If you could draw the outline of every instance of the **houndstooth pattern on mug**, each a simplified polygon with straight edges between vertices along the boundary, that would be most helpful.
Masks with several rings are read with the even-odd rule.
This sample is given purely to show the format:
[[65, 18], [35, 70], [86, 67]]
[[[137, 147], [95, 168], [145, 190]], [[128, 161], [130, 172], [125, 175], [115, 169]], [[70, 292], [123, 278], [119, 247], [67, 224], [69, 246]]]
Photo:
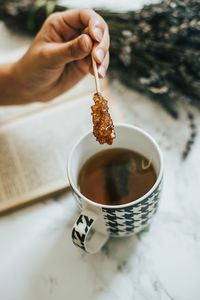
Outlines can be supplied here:
[[102, 208], [104, 218], [106, 222], [107, 230], [111, 236], [129, 235], [135, 232], [139, 232], [141, 230], [149, 224], [152, 217], [155, 213], [158, 207], [158, 203], [161, 189], [162, 181], [157, 188], [149, 197], [138, 203], [133, 205], [122, 208]]

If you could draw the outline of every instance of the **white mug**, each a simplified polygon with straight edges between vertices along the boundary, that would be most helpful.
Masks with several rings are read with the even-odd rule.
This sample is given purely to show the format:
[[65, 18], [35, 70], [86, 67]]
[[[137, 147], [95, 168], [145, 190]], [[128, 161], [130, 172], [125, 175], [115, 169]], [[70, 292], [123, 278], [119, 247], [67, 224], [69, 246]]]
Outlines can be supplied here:
[[[158, 145], [152, 137], [145, 131], [137, 127], [126, 124], [115, 124], [116, 138], [111, 146], [106, 144], [100, 145], [94, 138], [92, 131], [90, 131], [80, 138], [74, 146], [68, 158], [68, 178], [73, 193], [79, 205], [81, 212], [72, 229], [72, 240], [74, 244], [89, 253], [95, 253], [102, 247], [110, 236], [119, 237], [127, 237], [144, 229], [151, 221], [157, 209], [161, 191], [163, 178], [163, 159], [161, 151]], [[141, 154], [151, 161], [156, 172], [157, 178], [156, 182], [148, 192], [138, 199], [132, 202], [120, 205], [107, 205], [96, 203], [82, 195], [78, 186], [78, 179], [79, 173], [82, 167], [89, 158], [100, 151], [115, 148], [123, 148], [135, 151]]]

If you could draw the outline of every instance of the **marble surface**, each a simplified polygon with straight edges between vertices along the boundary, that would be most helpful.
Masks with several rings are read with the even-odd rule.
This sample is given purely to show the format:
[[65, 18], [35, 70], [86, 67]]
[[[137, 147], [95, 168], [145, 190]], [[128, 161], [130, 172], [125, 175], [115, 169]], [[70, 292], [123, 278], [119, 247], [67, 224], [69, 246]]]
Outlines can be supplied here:
[[[61, 300], [68, 299], [72, 300], [85, 299], [110, 300], [114, 299], [133, 300], [200, 300], [200, 203], [199, 199], [200, 169], [199, 157], [200, 151], [200, 136], [198, 135], [190, 153], [186, 160], [182, 161], [182, 153], [190, 133], [187, 115], [191, 110], [195, 117], [196, 126], [200, 131], [200, 112], [189, 106], [179, 106], [179, 120], [173, 119], [156, 103], [144, 96], [123, 86], [115, 80], [111, 85], [113, 96], [119, 105], [125, 121], [128, 123], [137, 125], [148, 131], [158, 142], [164, 154], [165, 168], [164, 189], [159, 209], [148, 232], [141, 233], [130, 238], [118, 239], [110, 239], [101, 252], [94, 255], [88, 255], [73, 246], [71, 240], [71, 230], [73, 222], [78, 214], [73, 197], [70, 192], [36, 204], [0, 218], [0, 300]], [[1, 58], [4, 51], [8, 51], [11, 44], [16, 47], [25, 46], [31, 41], [27, 38], [13, 35], [0, 23], [1, 39], [5, 41], [4, 46], [0, 46]]]

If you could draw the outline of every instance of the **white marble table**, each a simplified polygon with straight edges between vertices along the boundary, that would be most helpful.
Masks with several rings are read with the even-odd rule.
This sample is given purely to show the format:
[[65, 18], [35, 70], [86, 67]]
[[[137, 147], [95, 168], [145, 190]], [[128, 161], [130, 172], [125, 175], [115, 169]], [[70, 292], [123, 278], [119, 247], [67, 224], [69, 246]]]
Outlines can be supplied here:
[[[195, 115], [197, 127], [200, 131], [200, 112], [190, 107], [180, 107], [180, 116], [178, 120], [173, 119], [157, 104], [146, 97], [124, 87], [116, 81], [112, 83], [112, 94], [120, 107], [126, 122], [140, 126], [153, 135], [160, 145], [163, 151], [165, 160], [165, 181], [163, 194], [158, 212], [154, 219], [149, 231], [126, 239], [111, 239], [99, 254], [89, 255], [83, 253], [71, 244], [71, 227], [78, 213], [75, 207], [73, 196], [69, 192], [59, 197], [44, 201], [0, 218], [0, 300], [77, 300], [82, 299], [119, 300], [200, 300], [200, 198], [199, 194], [200, 176], [200, 164], [199, 160], [200, 150], [200, 136], [198, 136], [190, 154], [186, 160], [182, 161], [181, 157], [184, 146], [189, 134], [189, 126], [187, 115], [189, 109]], [[0, 33], [1, 39], [4, 43], [0, 50], [1, 55], [13, 46], [18, 47], [27, 45], [30, 41], [28, 38], [12, 35], [0, 24]]]

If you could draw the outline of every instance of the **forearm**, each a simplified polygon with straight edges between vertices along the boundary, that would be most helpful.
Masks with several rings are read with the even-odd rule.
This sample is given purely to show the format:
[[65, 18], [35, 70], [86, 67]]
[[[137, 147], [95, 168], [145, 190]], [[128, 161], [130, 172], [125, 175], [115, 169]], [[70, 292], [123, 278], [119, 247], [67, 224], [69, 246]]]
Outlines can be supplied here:
[[23, 104], [27, 102], [27, 92], [24, 90], [16, 72], [15, 71], [15, 65], [14, 63], [12, 64], [0, 64], [0, 105], [4, 106], [7, 105], [18, 105]]

